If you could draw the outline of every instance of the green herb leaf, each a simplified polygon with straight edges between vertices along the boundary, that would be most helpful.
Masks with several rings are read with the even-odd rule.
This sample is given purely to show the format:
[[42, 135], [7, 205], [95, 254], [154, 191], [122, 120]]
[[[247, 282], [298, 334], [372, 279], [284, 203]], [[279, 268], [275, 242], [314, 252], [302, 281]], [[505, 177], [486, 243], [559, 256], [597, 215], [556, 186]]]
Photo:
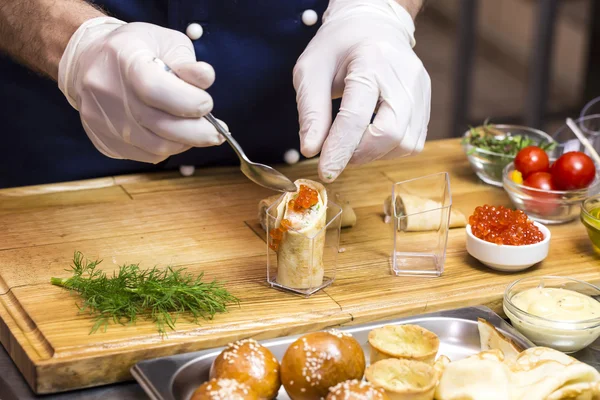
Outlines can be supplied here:
[[81, 252], [75, 252], [71, 269], [73, 276], [69, 278], [51, 278], [51, 283], [78, 293], [84, 301], [78, 306], [81, 312], [89, 312], [95, 319], [90, 334], [101, 330], [106, 331], [110, 321], [116, 324], [134, 324], [139, 315], [155, 323], [160, 334], [165, 336], [167, 328], [174, 331], [177, 315], [189, 315], [196, 324], [200, 318], [212, 319], [216, 313], [225, 312], [229, 303], [239, 303], [238, 299], [232, 295], [217, 282], [202, 282], [203, 273], [196, 277], [182, 269], [175, 269], [168, 267], [163, 270], [156, 268], [141, 270], [137, 264], [119, 266], [119, 271], [110, 276], [97, 268], [102, 260], [91, 261], [85, 260]]
[[539, 143], [529, 137], [521, 135], [513, 135], [509, 133], [498, 131], [486, 120], [482, 125], [474, 128], [470, 127], [470, 134], [465, 137], [463, 143], [469, 144], [475, 148], [511, 157], [516, 155], [521, 149], [532, 145], [536, 145], [547, 151], [553, 149], [556, 144], [555, 142], [540, 141]]

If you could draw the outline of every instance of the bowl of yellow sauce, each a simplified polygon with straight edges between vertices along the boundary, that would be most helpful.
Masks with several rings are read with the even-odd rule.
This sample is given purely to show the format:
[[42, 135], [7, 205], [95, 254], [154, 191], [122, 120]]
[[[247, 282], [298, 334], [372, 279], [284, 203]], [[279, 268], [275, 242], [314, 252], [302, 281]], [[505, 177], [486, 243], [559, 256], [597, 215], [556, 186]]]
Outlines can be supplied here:
[[580, 350], [588, 346], [600, 337], [600, 288], [589, 283], [572, 278], [555, 276], [521, 278], [508, 286], [504, 294], [503, 305], [504, 311], [514, 327], [530, 340], [538, 346], [549, 347], [567, 353], [572, 353]]
[[580, 219], [587, 230], [588, 235], [596, 251], [600, 252], [600, 195], [587, 198], [582, 204], [580, 215]]

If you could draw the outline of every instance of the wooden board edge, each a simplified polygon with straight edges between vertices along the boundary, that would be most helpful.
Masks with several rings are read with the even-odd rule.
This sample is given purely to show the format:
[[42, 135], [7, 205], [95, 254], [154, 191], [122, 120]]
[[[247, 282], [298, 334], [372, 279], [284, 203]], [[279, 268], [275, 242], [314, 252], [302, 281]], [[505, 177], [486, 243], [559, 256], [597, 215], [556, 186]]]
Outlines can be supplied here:
[[255, 328], [244, 330], [234, 330], [216, 340], [212, 339], [173, 343], [160, 347], [155, 346], [151, 349], [145, 348], [138, 348], [116, 354], [112, 353], [101, 354], [94, 357], [87, 355], [78, 359], [66, 359], [54, 358], [47, 360], [41, 360], [34, 364], [34, 380], [27, 380], [36, 394], [51, 394], [127, 381], [132, 379], [130, 372], [131, 367], [140, 361], [178, 354], [198, 351], [222, 346], [230, 342], [247, 338], [253, 338], [257, 340], [263, 340], [337, 327], [352, 320], [348, 313], [338, 312], [330, 315], [315, 315], [316, 318], [300, 320], [292, 324], [284, 324], [265, 329]]
[[26, 337], [5, 307], [3, 303], [0, 303], [0, 342], [10, 356], [14, 364], [23, 376], [25, 380], [32, 389], [37, 386], [37, 376], [35, 363], [39, 360], [39, 355], [31, 345]]

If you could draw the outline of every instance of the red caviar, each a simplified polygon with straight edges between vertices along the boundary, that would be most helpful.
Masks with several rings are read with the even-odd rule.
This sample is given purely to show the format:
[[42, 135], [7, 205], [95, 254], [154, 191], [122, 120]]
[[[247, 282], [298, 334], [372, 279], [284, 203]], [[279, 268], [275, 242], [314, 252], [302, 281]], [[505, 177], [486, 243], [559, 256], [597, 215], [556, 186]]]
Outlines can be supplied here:
[[[315, 190], [305, 185], [300, 185], [299, 192], [295, 199], [290, 200], [288, 203], [288, 207], [297, 212], [300, 212], [310, 208], [318, 203], [318, 192]], [[277, 251], [283, 237], [283, 233], [291, 228], [292, 225], [290, 221], [286, 219], [282, 219], [279, 229], [278, 227], [270, 231], [271, 242], [268, 246], [275, 251]]]
[[300, 185], [300, 189], [298, 194], [296, 198], [289, 201], [288, 206], [289, 207], [296, 211], [302, 211], [311, 207], [318, 203], [318, 192], [315, 190], [305, 185]]
[[270, 242], [269, 246], [272, 250], [277, 251], [280, 243], [283, 237], [283, 233], [288, 230], [291, 226], [291, 222], [286, 219], [282, 219], [281, 223], [279, 228], [276, 228], [270, 231], [271, 242]]
[[538, 227], [534, 225], [524, 212], [520, 210], [513, 210], [500, 206], [483, 205], [476, 208], [473, 215], [469, 216], [469, 222], [473, 235], [483, 240], [500, 245], [525, 245], [537, 243], [544, 240], [544, 236]]

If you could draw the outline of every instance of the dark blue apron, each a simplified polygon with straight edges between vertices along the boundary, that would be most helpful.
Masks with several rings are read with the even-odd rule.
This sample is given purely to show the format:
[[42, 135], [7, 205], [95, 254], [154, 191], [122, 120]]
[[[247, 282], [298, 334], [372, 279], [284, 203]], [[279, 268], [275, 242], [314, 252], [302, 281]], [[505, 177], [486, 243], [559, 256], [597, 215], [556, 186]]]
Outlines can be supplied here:
[[[323, 0], [106, 0], [96, 2], [110, 14], [128, 22], [148, 22], [184, 32], [190, 23], [199, 23], [205, 32], [194, 44], [197, 58], [211, 64], [216, 72], [216, 82], [209, 90], [215, 104], [213, 114], [227, 123], [231, 131], [252, 160], [271, 164], [283, 162], [283, 154], [290, 149], [299, 149], [297, 109], [292, 81], [292, 72], [295, 62], [317, 30], [328, 1]], [[68, 103], [54, 82], [39, 76], [6, 58], [0, 58], [0, 115], [2, 123], [0, 158], [0, 188], [80, 179], [174, 168], [184, 165], [207, 166], [237, 164], [237, 158], [227, 144], [217, 147], [190, 150], [157, 165], [107, 158], [95, 149], [82, 128], [78, 113]], [[302, 23], [302, 13], [308, 9], [316, 10], [320, 21], [311, 27]]]

